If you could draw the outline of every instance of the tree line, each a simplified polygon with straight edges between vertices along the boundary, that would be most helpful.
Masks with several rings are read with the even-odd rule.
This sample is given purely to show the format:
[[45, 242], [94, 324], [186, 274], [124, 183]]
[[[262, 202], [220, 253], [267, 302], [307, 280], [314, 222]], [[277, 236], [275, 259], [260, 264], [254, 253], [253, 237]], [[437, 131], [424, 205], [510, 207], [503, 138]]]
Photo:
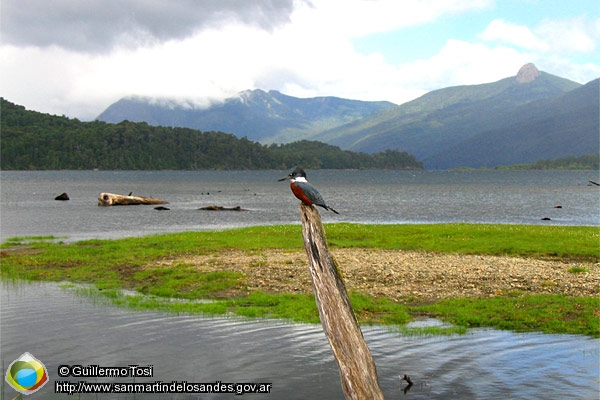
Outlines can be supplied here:
[[151, 126], [143, 122], [137, 123], [126, 121], [115, 124], [98, 121], [84, 122], [74, 119], [31, 111], [0, 97], [1, 115], [1, 147], [0, 169], [5, 170], [58, 170], [63, 169], [82, 170], [95, 169], [118, 170], [156, 170], [163, 169], [186, 170], [209, 169], [286, 169], [298, 164], [310, 169], [328, 168], [335, 169], [422, 169], [422, 163], [409, 153], [392, 150], [371, 154], [348, 151], [317, 141], [302, 141], [286, 144], [265, 145], [221, 132], [206, 132], [185, 128]]
[[519, 170], [596, 170], [600, 169], [600, 154], [594, 153], [595, 154], [590, 154], [552, 159], [543, 159], [531, 164], [520, 164], [509, 166], [504, 166], [496, 167], [496, 169]]

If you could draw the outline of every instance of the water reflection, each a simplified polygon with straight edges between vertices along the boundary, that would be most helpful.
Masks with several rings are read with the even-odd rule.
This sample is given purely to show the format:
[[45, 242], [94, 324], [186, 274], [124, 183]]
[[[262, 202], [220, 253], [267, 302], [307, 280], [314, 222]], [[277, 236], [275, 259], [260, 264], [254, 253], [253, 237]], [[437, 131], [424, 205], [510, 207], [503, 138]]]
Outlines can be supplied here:
[[[337, 366], [321, 328], [317, 325], [231, 318], [209, 318], [186, 315], [173, 315], [155, 312], [136, 312], [105, 305], [101, 301], [79, 296], [54, 284], [14, 284], [3, 282], [1, 298], [2, 362], [4, 367], [27, 350], [48, 367], [51, 382], [42, 389], [45, 398], [74, 398], [52, 393], [59, 364], [99, 365], [103, 366], [154, 365], [154, 377], [138, 381], [239, 382], [272, 382], [274, 390], [268, 395], [253, 394], [251, 398], [276, 398], [297, 399], [318, 398], [343, 399]], [[600, 340], [568, 335], [518, 334], [487, 329], [474, 329], [465, 335], [448, 337], [404, 336], [382, 326], [365, 326], [363, 332], [376, 363], [381, 386], [386, 398], [440, 399], [539, 398], [598, 398]], [[234, 395], [215, 394], [211, 395], [147, 396], [142, 398], [213, 399], [239, 398]], [[135, 396], [91, 395], [77, 397], [84, 399], [131, 399]], [[406, 382], [399, 380], [405, 373], [411, 377], [414, 385], [405, 394]], [[10, 387], [4, 387], [6, 399], [15, 396]], [[98, 382], [116, 380], [97, 378]]]

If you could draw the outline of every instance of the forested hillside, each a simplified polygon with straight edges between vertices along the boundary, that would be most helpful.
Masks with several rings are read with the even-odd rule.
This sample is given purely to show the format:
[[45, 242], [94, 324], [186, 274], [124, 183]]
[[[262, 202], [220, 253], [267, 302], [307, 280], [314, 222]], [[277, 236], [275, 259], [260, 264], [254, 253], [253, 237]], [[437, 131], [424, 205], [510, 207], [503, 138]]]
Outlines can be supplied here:
[[532, 164], [520, 164], [508, 166], [499, 166], [494, 169], [521, 170], [600, 170], [600, 155], [596, 153], [594, 154], [589, 154], [576, 157], [568, 157], [549, 160], [540, 160]]
[[598, 113], [600, 105], [600, 79], [595, 79], [587, 84], [555, 97], [529, 103], [499, 116], [504, 122], [490, 122], [489, 126], [470, 138], [451, 146], [423, 161], [429, 168], [446, 169], [456, 166], [467, 167], [491, 167], [501, 165], [530, 164], [542, 159], [547, 160], [578, 156], [598, 152], [599, 148], [598, 133], [600, 129]]
[[[383, 110], [349, 124], [321, 133], [318, 139], [349, 150], [371, 152], [391, 148], [409, 152], [423, 162], [425, 168], [442, 170], [463, 167], [477, 168], [530, 163], [540, 160], [583, 155], [598, 148], [598, 79], [584, 85], [540, 71], [532, 63], [522, 67], [516, 76], [485, 84], [450, 87], [432, 91], [419, 98], [396, 107]], [[528, 80], [518, 78], [525, 69], [533, 73]]]
[[244, 138], [238, 139], [235, 135], [218, 132], [202, 132], [187, 128], [154, 127], [144, 123], [123, 122], [114, 124], [97, 121], [87, 122], [31, 111], [0, 98], [1, 112], [1, 170], [85, 169], [136, 170], [172, 169], [286, 169], [298, 164], [310, 169], [327, 168], [360, 168], [421, 169], [423, 165], [408, 153], [390, 150], [372, 155], [342, 150], [338, 147], [312, 141], [304, 141], [281, 145], [262, 145]]

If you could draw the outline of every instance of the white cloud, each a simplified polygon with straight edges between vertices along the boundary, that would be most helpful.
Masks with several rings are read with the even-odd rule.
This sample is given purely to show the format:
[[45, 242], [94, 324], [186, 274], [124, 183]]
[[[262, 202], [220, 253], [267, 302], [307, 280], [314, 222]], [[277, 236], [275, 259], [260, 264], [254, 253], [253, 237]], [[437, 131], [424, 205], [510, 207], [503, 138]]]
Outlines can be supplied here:
[[419, 60], [403, 65], [400, 72], [428, 91], [450, 86], [485, 83], [495, 81], [505, 77], [516, 75], [519, 67], [528, 61], [525, 56], [508, 47], [499, 47], [491, 48], [481, 44], [476, 44], [455, 40], [448, 40], [446, 44], [437, 55], [425, 60]]
[[481, 33], [480, 37], [487, 41], [496, 41], [505, 43], [511, 45], [530, 50], [547, 51], [549, 48], [547, 44], [536, 36], [528, 27], [506, 22], [500, 19], [496, 19], [489, 24], [485, 31]]
[[584, 82], [600, 74], [597, 63], [574, 63], [565, 52], [594, 52], [600, 31], [600, 22], [589, 23], [582, 19], [558, 22], [546, 20], [533, 27], [520, 26], [500, 19], [491, 22], [482, 34], [471, 42], [449, 38], [437, 54], [431, 57], [398, 65], [389, 64], [383, 56], [375, 51], [367, 55], [357, 53], [352, 45], [352, 37], [397, 29], [416, 24], [433, 23], [444, 16], [489, 6], [489, 0], [411, 0], [403, 1], [313, 0], [312, 3], [297, 2], [288, 23], [279, 23], [265, 30], [236, 18], [218, 27], [211, 23], [184, 38], [176, 35], [133, 49], [130, 41], [121, 47], [113, 46], [110, 52], [80, 52], [55, 46], [35, 47], [18, 47], [7, 44], [0, 46], [0, 87], [5, 98], [36, 110], [86, 119], [94, 118], [115, 100], [130, 95], [183, 99], [202, 105], [201, 99], [230, 97], [245, 89], [274, 89], [293, 96], [306, 97], [327, 95], [366, 100], [386, 100], [402, 103], [432, 90], [449, 86], [490, 82], [515, 74], [525, 62], [534, 62], [540, 69]]
[[374, 33], [383, 32], [434, 21], [445, 15], [461, 13], [470, 10], [482, 9], [492, 5], [494, 0], [372, 0], [368, 1], [360, 0], [312, 0], [311, 5], [305, 4], [300, 4], [291, 16], [292, 25], [299, 25], [328, 34], [336, 34], [346, 37], [358, 37]]
[[7, 100], [25, 105], [28, 109], [73, 117], [87, 117], [98, 108], [97, 96], [104, 91], [98, 88], [86, 94], [93, 99], [91, 102], [73, 95], [73, 87], [78, 78], [85, 75], [90, 61], [87, 57], [55, 47], [42, 49], [33, 47], [19, 48], [13, 46], [5, 45], [0, 48], [0, 89]]
[[480, 36], [482, 40], [504, 43], [528, 50], [544, 53], [593, 53], [596, 49], [596, 42], [600, 39], [599, 20], [587, 24], [584, 18], [574, 18], [566, 20], [544, 20], [532, 28], [526, 26], [515, 24], [498, 19], [492, 21]]
[[543, 40], [546, 41], [547, 45], [552, 52], [565, 53], [591, 53], [596, 51], [596, 42], [600, 37], [600, 32], [595, 29], [598, 26], [600, 19], [596, 21], [596, 24], [586, 24], [585, 20], [581, 18], [560, 21], [546, 20], [542, 21], [535, 29], [536, 34]]
[[600, 61], [597, 50], [600, 39], [600, 19], [588, 20], [582, 17], [561, 20], [554, 20], [546, 19], [531, 27], [509, 23], [502, 20], [493, 20], [479, 36], [484, 42], [510, 46], [520, 53], [528, 62], [534, 62], [539, 69], [582, 83], [585, 83], [600, 76], [600, 64], [596, 62], [577, 62], [577, 56], [586, 54], [586, 59]]

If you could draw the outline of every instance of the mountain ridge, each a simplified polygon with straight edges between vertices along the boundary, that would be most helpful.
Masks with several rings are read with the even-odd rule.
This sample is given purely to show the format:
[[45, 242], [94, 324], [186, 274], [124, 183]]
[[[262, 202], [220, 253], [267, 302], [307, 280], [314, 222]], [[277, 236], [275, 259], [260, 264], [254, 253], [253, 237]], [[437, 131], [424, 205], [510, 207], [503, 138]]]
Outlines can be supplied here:
[[[550, 159], [588, 154], [599, 147], [600, 120], [597, 115], [600, 108], [600, 79], [596, 79], [584, 85], [557, 97], [537, 101], [526, 104], [519, 109], [520, 113], [513, 119], [510, 125], [484, 131], [474, 136], [424, 160], [424, 164], [430, 168], [435, 164], [436, 169], [445, 169], [458, 164], [464, 167], [487, 167], [525, 163], [532, 163], [541, 159], [536, 154], [541, 151]], [[474, 161], [469, 155], [482, 147], [492, 147], [495, 152], [488, 153], [485, 160]], [[575, 130], [572, 120], [579, 122]]]
[[135, 122], [145, 122], [151, 125], [160, 126], [186, 127], [203, 131], [219, 131], [233, 133], [237, 136], [268, 143], [275, 142], [274, 136], [283, 136], [287, 138], [278, 142], [289, 142], [303, 139], [315, 132], [342, 125], [367, 115], [374, 111], [388, 107], [395, 107], [393, 103], [383, 101], [373, 102], [346, 99], [331, 96], [302, 99], [286, 95], [274, 90], [266, 91], [259, 89], [241, 91], [237, 96], [218, 101], [207, 100], [208, 107], [189, 100], [180, 102], [170, 99], [157, 100], [143, 97], [125, 97], [114, 103], [98, 116], [97, 120], [113, 123], [129, 120]]
[[322, 133], [322, 140], [346, 149], [370, 152], [386, 148], [403, 148], [422, 159], [434, 154], [449, 142], [465, 139], [470, 131], [476, 130], [489, 123], [483, 115], [490, 115], [491, 119], [496, 114], [529, 102], [559, 95], [582, 85], [542, 72], [539, 78], [527, 83], [518, 83], [515, 77], [508, 77], [495, 82], [475, 85], [463, 85], [439, 89], [428, 93], [416, 99], [389, 110], [360, 120], [350, 125], [344, 126]]
[[[221, 102], [210, 103], [199, 111], [189, 110], [195, 107], [191, 101], [179, 106], [164, 99], [165, 105], [160, 106], [160, 100], [147, 100], [127, 103], [130, 113], [119, 113], [119, 107], [112, 105], [98, 119], [117, 123], [119, 118], [146, 122], [152, 125], [191, 126], [190, 120], [201, 121], [203, 130], [218, 130], [265, 143], [286, 143], [302, 140], [316, 140], [348, 150], [371, 153], [392, 150], [408, 152], [424, 162], [425, 168], [492, 167], [490, 159], [498, 165], [519, 164], [545, 159], [580, 155], [580, 147], [573, 141], [561, 140], [556, 136], [577, 137], [578, 142], [591, 143], [598, 133], [593, 131], [598, 119], [597, 111], [584, 107], [585, 101], [577, 101], [579, 109], [573, 108], [562, 96], [585, 85], [538, 70], [533, 63], [522, 65], [516, 75], [493, 82], [474, 85], [462, 85], [438, 89], [400, 105], [387, 102], [366, 102], [335, 97], [298, 98], [275, 91], [247, 90]], [[531, 142], [540, 144], [520, 153], [520, 158], [507, 154], [503, 157], [487, 144], [508, 137], [503, 132], [525, 122], [522, 115], [535, 112], [536, 119], [527, 129], [519, 128], [521, 135], [512, 138], [512, 147], [527, 147]], [[551, 148], [540, 141], [540, 131], [549, 132], [555, 147]], [[553, 115], [561, 115], [564, 120], [554, 122], [556, 129], [543, 122]], [[598, 94], [586, 90], [587, 102], [597, 102]], [[564, 103], [556, 106], [552, 100]], [[468, 155], [462, 149], [469, 148]], [[560, 110], [571, 110], [569, 114]]]

